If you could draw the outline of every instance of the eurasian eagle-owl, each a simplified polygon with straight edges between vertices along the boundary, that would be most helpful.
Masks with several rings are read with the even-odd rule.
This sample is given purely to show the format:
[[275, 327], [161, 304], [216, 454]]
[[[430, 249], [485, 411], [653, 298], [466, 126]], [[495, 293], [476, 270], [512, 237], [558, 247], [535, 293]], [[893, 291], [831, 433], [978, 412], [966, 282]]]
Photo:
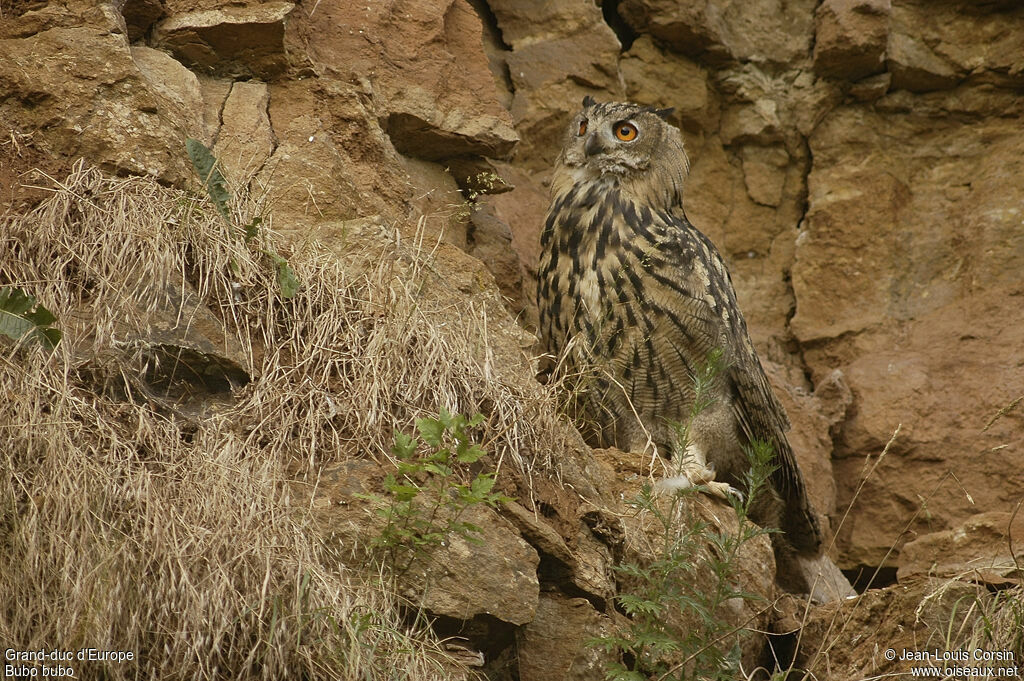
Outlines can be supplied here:
[[588, 97], [568, 128], [552, 180], [551, 203], [542, 234], [538, 289], [540, 333], [547, 352], [559, 359], [566, 375], [575, 375], [585, 429], [592, 444], [639, 452], [654, 444], [662, 454], [671, 455], [678, 424], [689, 420], [695, 397], [695, 378], [716, 351], [723, 366], [708, 386], [709, 404], [693, 419], [684, 456], [683, 473], [690, 484], [705, 483], [713, 493], [724, 494], [741, 485], [750, 461], [743, 448], [758, 440], [773, 446], [775, 469], [770, 478], [770, 492], [753, 513], [756, 521], [781, 527], [787, 544], [801, 554], [819, 554], [823, 537], [787, 437], [788, 418], [772, 390], [751, 341], [726, 267], [714, 244], [688, 221], [684, 211], [684, 183], [689, 167], [680, 131], [664, 119], [672, 112], [628, 103], [598, 103]]

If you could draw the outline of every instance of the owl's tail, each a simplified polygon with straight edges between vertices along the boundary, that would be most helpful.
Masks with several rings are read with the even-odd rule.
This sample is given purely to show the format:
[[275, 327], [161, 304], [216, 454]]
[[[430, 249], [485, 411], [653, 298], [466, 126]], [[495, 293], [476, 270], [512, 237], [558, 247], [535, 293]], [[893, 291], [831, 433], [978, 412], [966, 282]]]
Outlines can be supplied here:
[[776, 489], [784, 502], [779, 524], [786, 540], [798, 553], [806, 555], [817, 555], [821, 553], [824, 538], [819, 519], [811, 505], [803, 477], [795, 462], [795, 458], [787, 440], [783, 437], [776, 445], [777, 456], [776, 460], [782, 463], [772, 474]]
[[785, 499], [785, 506], [780, 520], [781, 528], [787, 541], [798, 553], [810, 555], [817, 555], [821, 553], [824, 539], [820, 523], [816, 514], [811, 507], [806, 493], [801, 484], [800, 494], [792, 489]]

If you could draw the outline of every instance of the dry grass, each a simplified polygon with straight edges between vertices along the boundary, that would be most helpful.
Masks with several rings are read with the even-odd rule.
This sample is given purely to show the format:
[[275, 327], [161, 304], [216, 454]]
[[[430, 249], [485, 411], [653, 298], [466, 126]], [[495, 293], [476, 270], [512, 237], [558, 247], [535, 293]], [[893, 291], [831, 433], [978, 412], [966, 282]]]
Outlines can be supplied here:
[[[52, 355], [28, 346], [4, 349], [0, 367], [0, 549], [6, 557], [0, 576], [0, 646], [26, 650], [91, 648], [134, 652], [136, 662], [72, 662], [76, 678], [243, 678], [436, 679], [461, 678], [427, 628], [406, 622], [398, 599], [358, 566], [350, 566], [319, 536], [305, 503], [291, 498], [289, 480], [312, 474], [322, 462], [359, 456], [385, 460], [395, 427], [409, 430], [413, 420], [439, 411], [486, 413], [482, 435], [495, 461], [523, 480], [533, 465], [548, 465], [555, 417], [541, 390], [522, 378], [521, 368], [496, 358], [488, 340], [489, 308], [448, 294], [431, 271], [430, 256], [382, 227], [375, 251], [340, 259], [314, 242], [289, 258], [304, 288], [292, 301], [280, 298], [272, 270], [258, 250], [231, 236], [215, 211], [195, 197], [139, 178], [111, 179], [79, 166], [34, 212], [0, 219], [0, 285], [21, 285], [56, 314], [66, 339]], [[195, 412], [131, 389], [139, 383], [140, 351], [155, 320], [167, 310], [167, 283], [195, 291], [207, 309], [224, 321], [223, 352], [234, 352], [253, 380], [227, 403]], [[122, 376], [120, 393], [96, 385], [97, 365], [108, 378]]]

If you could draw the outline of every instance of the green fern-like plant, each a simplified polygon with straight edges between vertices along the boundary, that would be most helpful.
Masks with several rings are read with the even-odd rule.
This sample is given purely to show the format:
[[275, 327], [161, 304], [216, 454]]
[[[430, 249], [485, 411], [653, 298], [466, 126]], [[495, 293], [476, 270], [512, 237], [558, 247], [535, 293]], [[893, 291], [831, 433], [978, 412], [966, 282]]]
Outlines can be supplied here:
[[453, 533], [475, 542], [482, 529], [463, 519], [467, 509], [479, 505], [494, 507], [511, 499], [495, 491], [496, 473], [477, 473], [471, 477], [459, 475], [486, 455], [486, 451], [472, 440], [468, 430], [484, 422], [481, 413], [469, 418], [461, 414], [453, 415], [442, 408], [437, 418], [420, 418], [416, 423], [418, 438], [395, 430], [392, 452], [396, 459], [396, 470], [386, 475], [384, 482], [385, 495], [365, 495], [374, 505], [377, 513], [384, 521], [383, 529], [370, 542], [381, 563], [394, 577], [404, 574], [414, 562], [445, 542], [446, 538]]
[[[606, 670], [607, 681], [647, 681], [651, 679], [730, 681], [739, 677], [740, 646], [736, 628], [725, 620], [722, 607], [731, 599], [754, 600], [760, 597], [734, 587], [740, 550], [747, 542], [770, 531], [759, 527], [747, 518], [753, 502], [764, 490], [772, 470], [773, 449], [765, 443], [755, 443], [746, 451], [751, 464], [745, 480], [746, 495], [730, 498], [740, 525], [735, 533], [723, 531], [697, 517], [691, 499], [702, 491], [700, 485], [674, 492], [666, 503], [646, 484], [632, 502], [638, 513], [652, 517], [661, 540], [656, 557], [648, 562], [623, 562], [614, 568], [628, 589], [616, 596], [616, 606], [628, 616], [629, 624], [621, 631], [588, 642], [619, 659]], [[724, 367], [721, 353], [711, 353], [705, 366], [694, 377], [696, 397], [687, 422], [676, 425], [677, 439], [675, 451], [680, 458], [685, 451], [693, 418], [712, 403], [708, 395], [711, 384]], [[696, 557], [706, 555], [703, 562]]]

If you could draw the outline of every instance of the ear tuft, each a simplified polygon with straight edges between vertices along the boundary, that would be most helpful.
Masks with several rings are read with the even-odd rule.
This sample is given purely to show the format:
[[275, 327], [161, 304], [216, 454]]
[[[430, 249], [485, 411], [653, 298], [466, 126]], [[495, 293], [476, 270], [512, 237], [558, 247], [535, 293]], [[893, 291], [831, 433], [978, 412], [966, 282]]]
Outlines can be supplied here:
[[662, 109], [656, 109], [652, 112], [664, 120], [668, 120], [666, 119], [675, 112], [675, 108], [673, 107]]
[[592, 96], [588, 95], [583, 98], [582, 104], [584, 107], [588, 107], [592, 106], [596, 104], [596, 102]]

